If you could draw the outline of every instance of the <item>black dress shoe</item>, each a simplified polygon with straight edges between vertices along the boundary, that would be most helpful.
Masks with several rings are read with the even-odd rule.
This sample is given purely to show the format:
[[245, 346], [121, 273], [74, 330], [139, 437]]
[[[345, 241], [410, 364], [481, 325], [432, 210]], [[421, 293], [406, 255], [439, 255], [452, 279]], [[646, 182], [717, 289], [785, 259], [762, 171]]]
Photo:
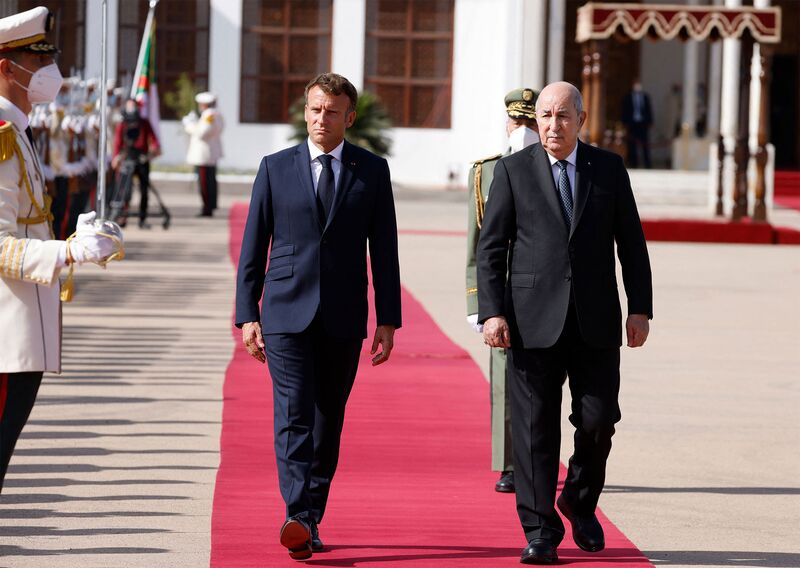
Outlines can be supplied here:
[[530, 540], [528, 545], [523, 551], [520, 559], [520, 563], [525, 564], [534, 564], [538, 565], [549, 564], [553, 564], [557, 562], [558, 558], [556, 546], [550, 541], [542, 538]]
[[495, 483], [495, 491], [503, 493], [515, 493], [514, 476], [513, 471], [505, 471], [501, 473], [499, 480]]
[[318, 525], [314, 520], [309, 523], [311, 537], [310, 542], [312, 552], [320, 552], [324, 550], [324, 543], [320, 540]]
[[302, 518], [292, 517], [287, 520], [281, 528], [280, 537], [280, 544], [288, 549], [290, 558], [297, 560], [304, 560], [312, 557], [311, 538], [310, 526]]
[[595, 514], [587, 515], [580, 515], [576, 514], [568, 501], [561, 495], [557, 501], [557, 506], [564, 516], [568, 519], [572, 526], [572, 531], [573, 539], [578, 547], [587, 552], [597, 552], [603, 550], [605, 546], [604, 534], [603, 529]]

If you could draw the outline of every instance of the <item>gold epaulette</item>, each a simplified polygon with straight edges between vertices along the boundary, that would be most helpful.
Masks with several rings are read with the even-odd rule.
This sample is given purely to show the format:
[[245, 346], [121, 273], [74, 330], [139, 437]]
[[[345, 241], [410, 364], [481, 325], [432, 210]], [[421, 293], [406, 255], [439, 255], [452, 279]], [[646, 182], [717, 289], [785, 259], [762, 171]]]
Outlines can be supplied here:
[[477, 166], [486, 162], [498, 159], [504, 155], [502, 153], [498, 153], [475, 161], [473, 161], [473, 166]]
[[476, 219], [477, 225], [479, 229], [481, 229], [485, 206], [481, 188], [482, 165], [486, 162], [498, 159], [503, 155], [501, 154], [496, 154], [473, 162], [475, 171], [473, 180], [475, 193]]
[[0, 161], [6, 161], [15, 155], [16, 134], [10, 121], [0, 120]]

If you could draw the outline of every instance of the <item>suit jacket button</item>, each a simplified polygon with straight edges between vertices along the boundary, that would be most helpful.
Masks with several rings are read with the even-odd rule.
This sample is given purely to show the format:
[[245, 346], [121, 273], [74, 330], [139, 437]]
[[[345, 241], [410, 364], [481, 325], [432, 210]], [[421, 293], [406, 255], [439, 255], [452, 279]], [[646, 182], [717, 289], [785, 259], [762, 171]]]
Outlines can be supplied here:
[[565, 277], [565, 281], [571, 281], [571, 275], [566, 275]]

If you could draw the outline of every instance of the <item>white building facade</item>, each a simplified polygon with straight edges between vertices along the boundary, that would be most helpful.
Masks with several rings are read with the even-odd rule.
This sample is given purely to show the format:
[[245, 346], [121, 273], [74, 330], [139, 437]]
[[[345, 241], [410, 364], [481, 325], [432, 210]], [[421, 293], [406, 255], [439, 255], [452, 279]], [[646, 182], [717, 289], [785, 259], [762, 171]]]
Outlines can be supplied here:
[[[390, 134], [393, 144], [389, 159], [394, 179], [399, 183], [430, 186], [464, 183], [469, 161], [503, 150], [506, 144], [503, 98], [509, 90], [522, 86], [540, 89], [546, 78], [546, 50], [541, 46], [547, 24], [545, 17], [547, 0], [433, 0], [428, 4], [440, 4], [444, 18], [449, 4], [452, 10], [452, 45], [445, 65], [449, 66], [449, 120], [445, 127], [410, 126], [393, 128]], [[243, 120], [243, 66], [249, 63], [242, 53], [243, 16], [250, 0], [209, 0], [207, 88], [218, 96], [218, 106], [227, 121], [224, 139], [225, 156], [219, 167], [237, 170], [255, 170], [263, 155], [288, 147], [292, 128], [287, 124]], [[369, 4], [380, 5], [379, 0], [332, 0], [330, 70], [345, 76], [361, 91], [365, 88]], [[88, 1], [86, 7], [86, 34], [85, 77], [99, 76], [101, 61], [99, 48], [101, 24], [100, 2]], [[166, 164], [181, 164], [185, 155], [186, 143], [179, 120], [161, 120], [163, 154], [159, 161]], [[119, 69], [118, 35], [121, 4], [135, 0], [108, 0], [109, 51], [108, 56], [109, 76], [125, 80]], [[187, 0], [160, 0], [164, 5]], [[169, 86], [159, 81], [162, 96]], [[161, 57], [161, 48], [157, 41], [156, 56]]]
[[[400, 184], [433, 187], [464, 184], [470, 161], [502, 151], [506, 147], [504, 94], [518, 87], [542, 88], [546, 83], [561, 79], [581, 83], [580, 49], [575, 43], [575, 12], [586, 0], [290, 0], [161, 0], [157, 11], [159, 86], [163, 98], [182, 65], [196, 66], [196, 85], [216, 93], [225, 121], [223, 170], [255, 171], [262, 156], [292, 145], [286, 108], [302, 91], [302, 85], [319, 72], [330, 70], [348, 77], [358, 89], [376, 91], [396, 119], [390, 135], [394, 143], [389, 158], [394, 180]], [[655, 120], [651, 136], [654, 163], [662, 167], [706, 168], [706, 144], [715, 138], [719, 125], [719, 50], [705, 43], [645, 42], [620, 47], [615, 59], [611, 57], [607, 97], [610, 122], [632, 80], [638, 77], [653, 99]], [[147, 0], [109, 0], [108, 72], [121, 83], [130, 78], [130, 69], [120, 69], [121, 62], [135, 60], [135, 24], [142, 26]], [[82, 17], [85, 33], [84, 76], [100, 76], [101, 0], [86, 0], [82, 15], [69, 14], [72, 21]], [[164, 165], [183, 164], [187, 144], [178, 118], [161, 122]], [[698, 164], [681, 163], [672, 139], [695, 130], [691, 123], [702, 117], [701, 145], [691, 153], [701, 157]], [[723, 0], [676, 0], [675, 4], [721, 4]], [[192, 33], [186, 14], [200, 14], [197, 33]], [[28, 0], [0, 0], [0, 5], [22, 4]], [[687, 112], [687, 103], [700, 109]]]

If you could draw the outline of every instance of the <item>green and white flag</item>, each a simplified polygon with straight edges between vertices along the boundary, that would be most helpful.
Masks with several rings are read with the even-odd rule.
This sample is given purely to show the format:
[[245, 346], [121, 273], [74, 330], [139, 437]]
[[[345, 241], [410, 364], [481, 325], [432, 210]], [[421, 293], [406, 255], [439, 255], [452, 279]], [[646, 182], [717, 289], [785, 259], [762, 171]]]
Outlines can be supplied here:
[[160, 138], [160, 123], [159, 100], [157, 87], [155, 58], [156, 54], [155, 40], [156, 36], [155, 10], [158, 0], [151, 0], [142, 39], [131, 89], [131, 98], [135, 99], [139, 104], [141, 116], [148, 119], [157, 137]]

